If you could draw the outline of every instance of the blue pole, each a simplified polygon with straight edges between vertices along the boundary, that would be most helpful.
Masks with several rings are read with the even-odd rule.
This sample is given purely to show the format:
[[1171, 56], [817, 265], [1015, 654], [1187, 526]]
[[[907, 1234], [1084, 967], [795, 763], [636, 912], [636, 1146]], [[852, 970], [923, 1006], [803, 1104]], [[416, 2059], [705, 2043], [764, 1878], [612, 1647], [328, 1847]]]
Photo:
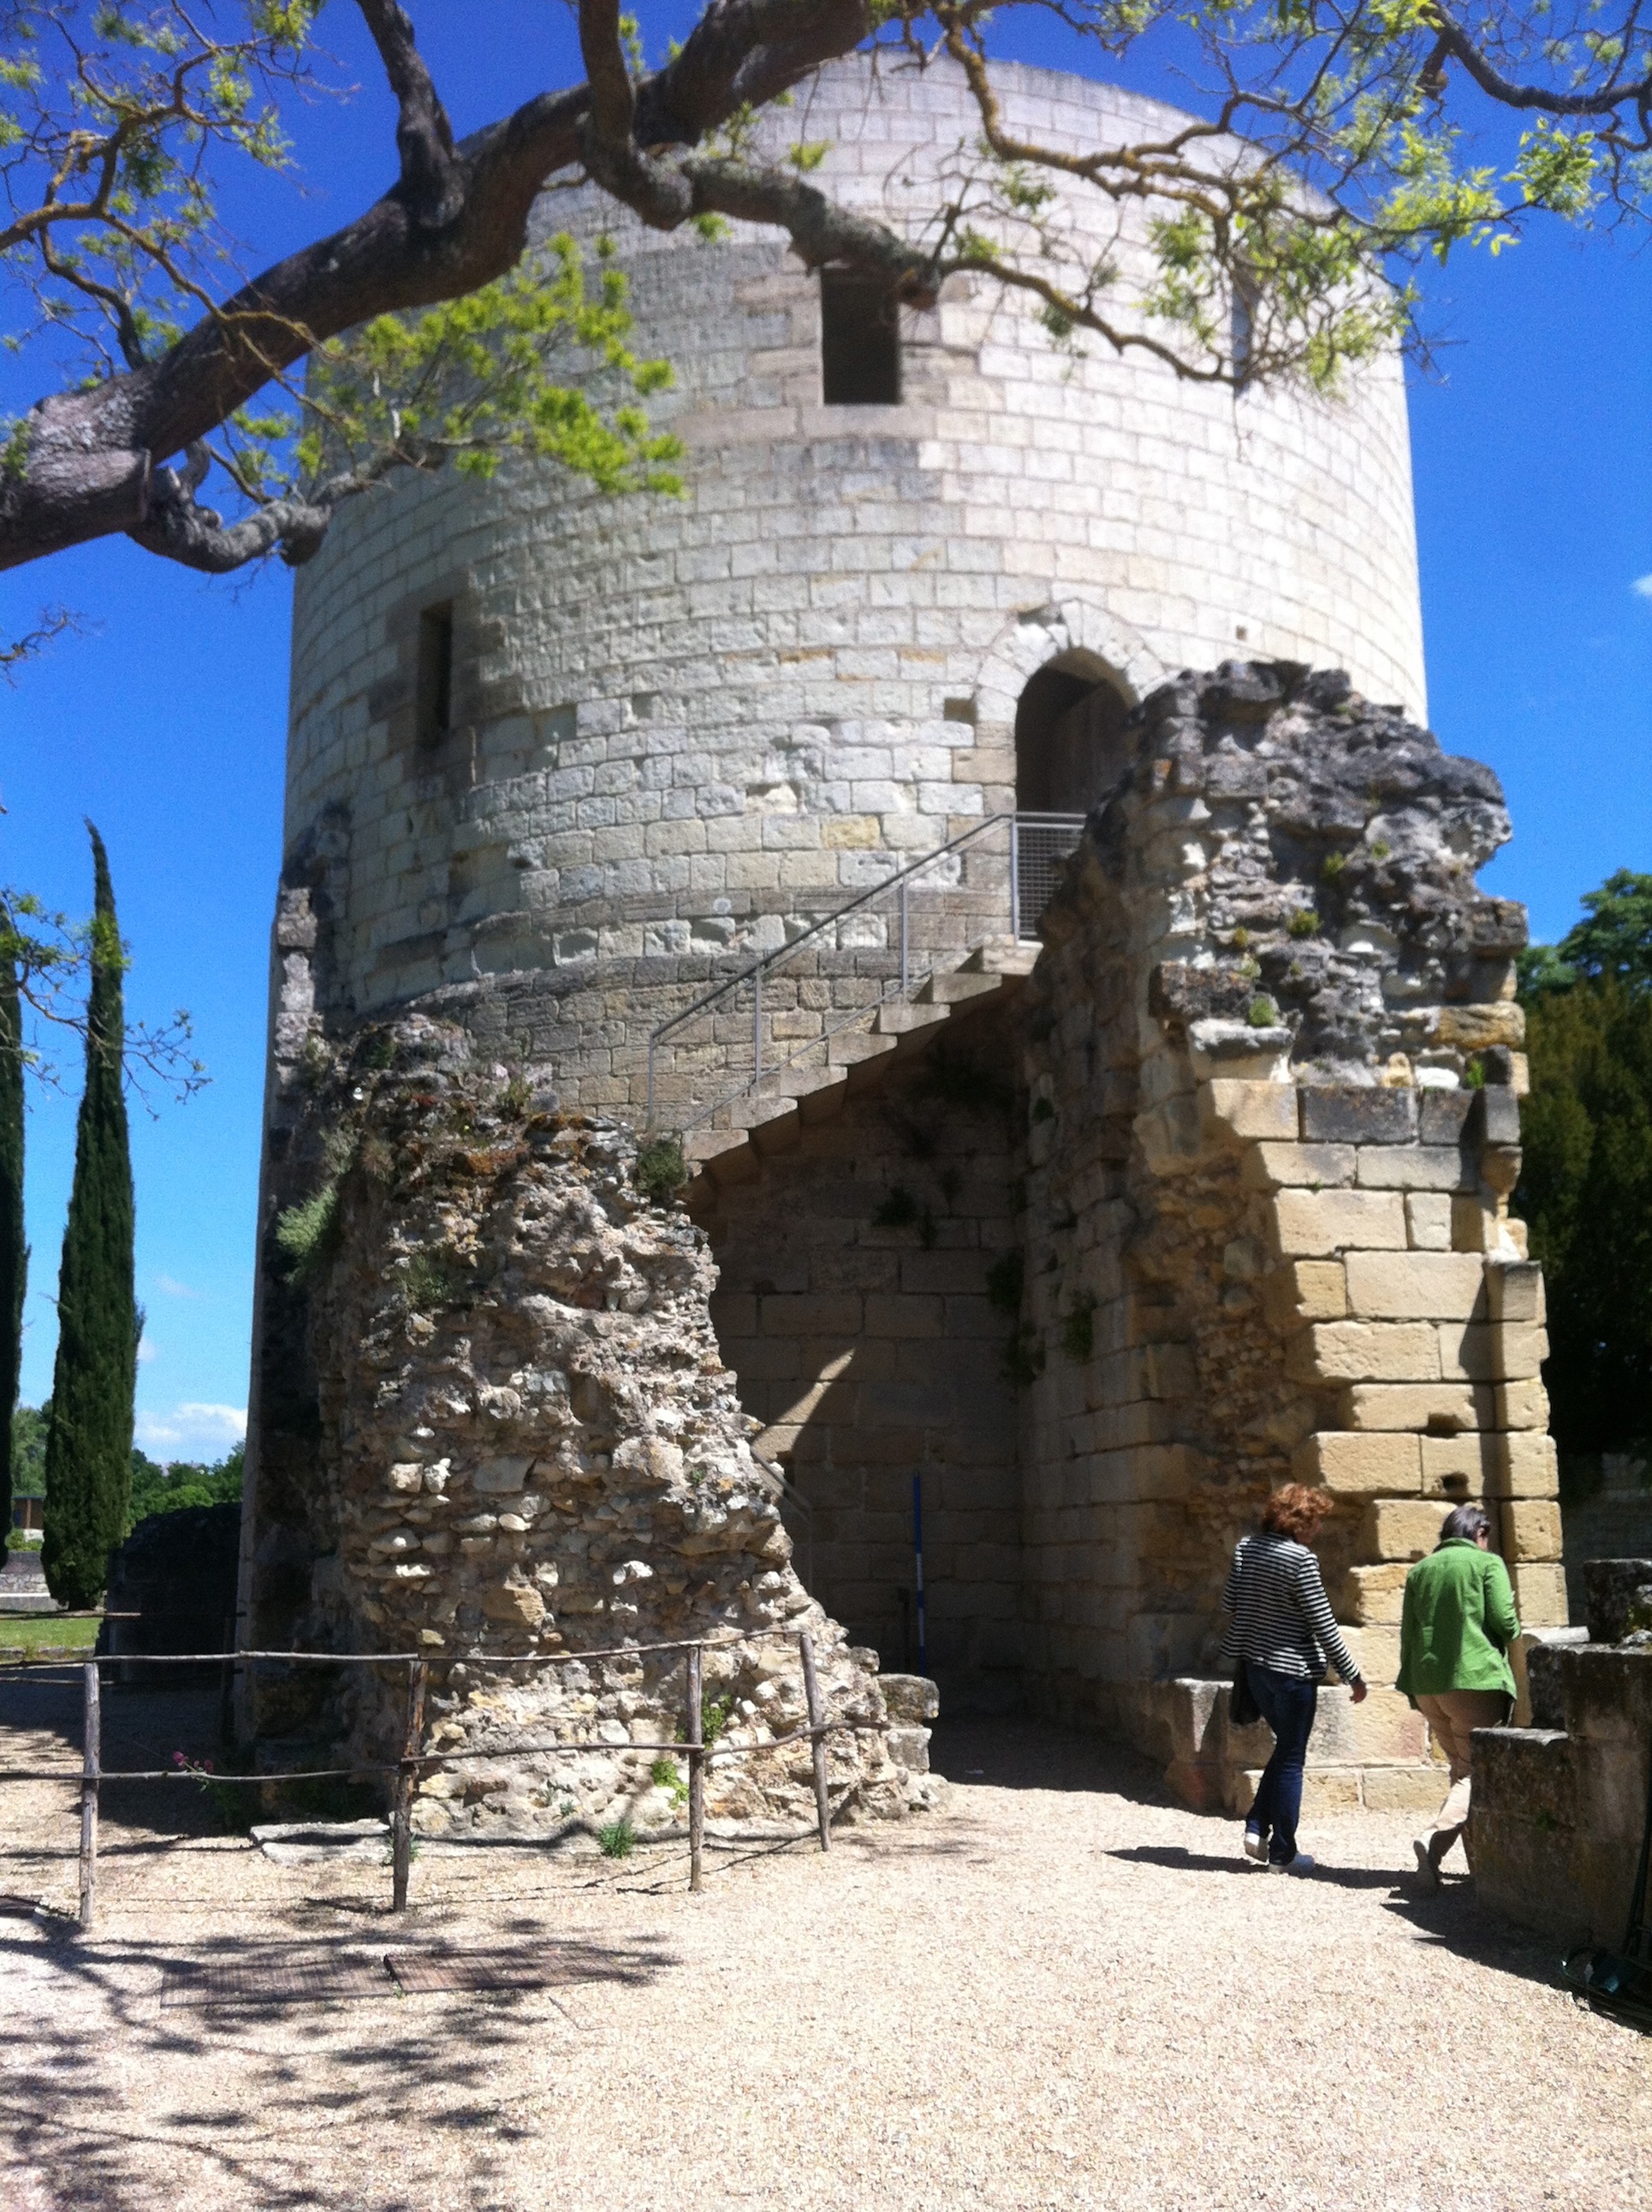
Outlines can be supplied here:
[[918, 1671], [920, 1675], [926, 1674], [926, 1629], [923, 1561], [921, 1474], [915, 1472], [913, 1478], [913, 1502], [916, 1623]]

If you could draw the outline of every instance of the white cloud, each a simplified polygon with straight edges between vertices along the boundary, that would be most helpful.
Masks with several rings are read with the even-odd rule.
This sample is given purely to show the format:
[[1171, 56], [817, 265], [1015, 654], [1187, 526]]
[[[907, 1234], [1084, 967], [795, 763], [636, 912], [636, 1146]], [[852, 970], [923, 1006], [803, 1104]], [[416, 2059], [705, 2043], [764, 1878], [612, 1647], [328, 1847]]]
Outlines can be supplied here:
[[197, 1299], [202, 1297], [203, 1293], [163, 1273], [158, 1273], [155, 1278], [155, 1285], [165, 1296], [185, 1299]]
[[149, 1364], [157, 1357], [157, 1349], [153, 1340], [146, 1332], [141, 1340], [137, 1350], [137, 1358], [139, 1365]]
[[246, 1418], [245, 1407], [186, 1401], [177, 1404], [169, 1413], [139, 1413], [135, 1424], [135, 1442], [148, 1454], [160, 1459], [211, 1460], [222, 1456], [246, 1437]]
[[1652, 572], [1634, 580], [1631, 588], [1638, 596], [1652, 600]]

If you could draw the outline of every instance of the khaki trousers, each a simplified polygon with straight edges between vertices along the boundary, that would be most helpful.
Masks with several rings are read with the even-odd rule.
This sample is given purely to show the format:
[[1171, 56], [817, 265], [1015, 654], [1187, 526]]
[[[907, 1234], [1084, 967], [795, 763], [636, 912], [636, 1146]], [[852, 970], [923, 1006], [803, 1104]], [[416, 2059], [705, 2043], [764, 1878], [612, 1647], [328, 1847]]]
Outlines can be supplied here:
[[1427, 1837], [1421, 1838], [1436, 1868], [1455, 1843], [1464, 1838], [1470, 1805], [1471, 1735], [1475, 1728], [1502, 1726], [1508, 1717], [1511, 1700], [1503, 1692], [1457, 1690], [1418, 1695], [1417, 1702], [1448, 1762], [1450, 1787]]

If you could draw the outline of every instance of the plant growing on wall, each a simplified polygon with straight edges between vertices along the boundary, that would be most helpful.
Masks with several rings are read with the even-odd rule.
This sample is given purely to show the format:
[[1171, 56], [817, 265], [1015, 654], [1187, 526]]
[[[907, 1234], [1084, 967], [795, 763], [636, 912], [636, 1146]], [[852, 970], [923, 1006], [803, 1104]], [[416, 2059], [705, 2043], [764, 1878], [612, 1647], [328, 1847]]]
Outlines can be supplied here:
[[[805, 266], [855, 270], [920, 307], [959, 272], [1029, 297], [1054, 343], [1148, 354], [1181, 377], [1240, 388], [1275, 378], [1333, 392], [1347, 368], [1415, 330], [1414, 265], [1474, 245], [1497, 252], [1540, 213], [1582, 224], [1645, 211], [1652, 92], [1652, 33], [1635, 0], [1574, 14], [1501, 0], [1468, 18], [1437, 0], [1301, 0], [1291, 6], [1077, 0], [1060, 10], [1081, 65], [1141, 79], [1162, 56], [1168, 93], [1197, 112], [1186, 128], [1145, 119], [1133, 143], [1075, 154], [1018, 134], [999, 104], [996, 55], [1035, 3], [908, 5], [902, 0], [708, 0], [683, 43], [650, 57], [617, 0], [577, 0], [583, 82], [556, 93], [523, 76], [514, 108], [458, 141], [407, 13], [393, 0], [355, 0], [396, 112], [397, 179], [371, 207], [245, 280], [219, 203], [232, 190], [244, 233], [258, 184], [288, 174], [316, 93], [346, 93], [314, 44], [314, 0], [243, 0], [207, 17], [173, 1], [34, 0], [8, 12], [0, 61], [8, 198], [1, 228], [17, 345], [46, 336], [53, 354], [43, 398], [0, 432], [0, 559], [11, 565], [110, 534], [197, 568], [223, 573], [278, 550], [289, 562], [311, 558], [340, 507], [398, 471], [454, 465], [485, 471], [512, 450], [550, 456], [606, 490], [669, 483], [673, 453], [638, 407], [669, 372], [631, 353], [625, 296], [604, 263], [589, 270], [565, 239], [530, 252], [528, 212], [548, 185], [583, 176], [655, 229], [764, 224], [787, 238]], [[829, 58], [868, 47], [916, 68], [943, 54], [973, 94], [980, 130], [936, 204], [903, 209], [899, 228], [841, 206], [814, 179], [828, 148], [800, 137], [780, 161], [758, 152], [752, 124]], [[1143, 264], [1087, 246], [1066, 210], [1077, 196], [1145, 210]], [[581, 347], [610, 372], [600, 403], [556, 372]], [[1475, 131], [1517, 115], [1515, 142], [1490, 160]]]
[[46, 1460], [46, 1499], [42, 1566], [53, 1598], [74, 1608], [93, 1604], [105, 1586], [109, 1551], [125, 1532], [129, 1498], [137, 1347], [142, 1322], [134, 1292], [134, 1206], [124, 1084], [123, 951], [105, 848], [95, 828], [89, 826], [94, 866], [94, 935], [86, 1036], [86, 1074], [77, 1125], [76, 1158], [59, 1278], [58, 1345]]

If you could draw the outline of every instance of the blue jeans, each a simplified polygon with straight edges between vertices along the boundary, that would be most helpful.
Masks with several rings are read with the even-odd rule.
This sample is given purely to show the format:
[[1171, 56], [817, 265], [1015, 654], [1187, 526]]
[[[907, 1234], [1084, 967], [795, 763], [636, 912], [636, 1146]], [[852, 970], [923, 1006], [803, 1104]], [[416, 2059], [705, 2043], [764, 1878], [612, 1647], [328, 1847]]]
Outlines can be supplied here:
[[1244, 1663], [1250, 1690], [1276, 1741], [1261, 1778], [1246, 1826], [1269, 1841], [1269, 1863], [1287, 1866], [1297, 1856], [1297, 1827], [1300, 1814], [1305, 1753], [1316, 1713], [1317, 1684], [1311, 1680], [1280, 1672], [1247, 1660]]

